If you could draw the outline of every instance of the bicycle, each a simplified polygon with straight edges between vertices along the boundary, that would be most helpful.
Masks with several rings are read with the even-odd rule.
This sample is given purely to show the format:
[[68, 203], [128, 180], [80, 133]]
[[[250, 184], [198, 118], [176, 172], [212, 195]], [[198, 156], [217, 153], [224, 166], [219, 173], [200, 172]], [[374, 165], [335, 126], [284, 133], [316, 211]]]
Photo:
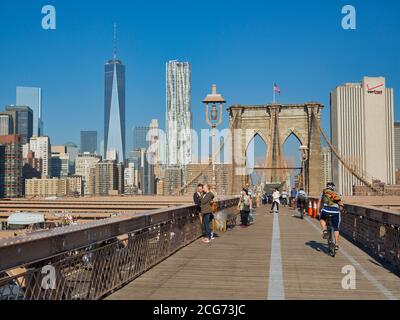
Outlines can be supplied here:
[[305, 201], [301, 201], [298, 206], [298, 210], [300, 214], [300, 218], [303, 220], [304, 220], [305, 212], [305, 203], [306, 203]]
[[335, 234], [332, 222], [333, 215], [329, 214], [326, 218], [327, 232], [328, 248], [329, 254], [331, 257], [335, 257], [336, 255], [336, 245]]

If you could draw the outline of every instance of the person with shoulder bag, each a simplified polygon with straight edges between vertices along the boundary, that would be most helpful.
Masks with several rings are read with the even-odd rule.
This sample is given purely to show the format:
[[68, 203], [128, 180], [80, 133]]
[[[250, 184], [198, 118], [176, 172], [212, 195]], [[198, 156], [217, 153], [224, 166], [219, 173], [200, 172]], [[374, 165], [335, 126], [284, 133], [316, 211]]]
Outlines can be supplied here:
[[240, 210], [241, 222], [241, 226], [244, 227], [248, 227], [249, 223], [249, 216], [251, 208], [252, 202], [247, 189], [244, 188], [241, 193], [241, 196], [239, 201], [238, 208]]

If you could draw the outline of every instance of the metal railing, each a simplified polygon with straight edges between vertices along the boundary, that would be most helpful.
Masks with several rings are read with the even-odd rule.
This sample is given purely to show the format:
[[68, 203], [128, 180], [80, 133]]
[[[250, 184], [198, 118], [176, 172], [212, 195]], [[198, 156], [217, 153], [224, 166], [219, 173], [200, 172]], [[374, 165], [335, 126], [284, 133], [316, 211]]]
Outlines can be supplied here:
[[[201, 225], [194, 205], [145, 212], [134, 217], [113, 218], [81, 225], [66, 227], [44, 232], [35, 233], [29, 236], [0, 241], [0, 300], [93, 300], [102, 298], [133, 280], [180, 249], [197, 239], [201, 236]], [[237, 206], [238, 198], [228, 198], [218, 201], [219, 210], [228, 210]]]
[[349, 240], [367, 252], [381, 259], [385, 262], [392, 268], [398, 272], [400, 271], [400, 215], [388, 210], [366, 206], [346, 205], [346, 212], [342, 215], [341, 230], [342, 234]]

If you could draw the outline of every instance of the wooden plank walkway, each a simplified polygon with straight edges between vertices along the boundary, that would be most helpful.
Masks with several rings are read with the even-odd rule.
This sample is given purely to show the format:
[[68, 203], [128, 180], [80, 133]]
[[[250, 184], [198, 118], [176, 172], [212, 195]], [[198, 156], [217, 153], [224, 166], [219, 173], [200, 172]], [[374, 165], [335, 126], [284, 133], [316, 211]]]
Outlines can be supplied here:
[[[111, 300], [152, 300], [156, 299], [177, 300], [189, 299], [193, 300], [237, 300], [296, 299], [315, 299], [319, 300], [346, 299], [366, 300], [373, 299], [400, 299], [400, 278], [383, 267], [376, 261], [361, 250], [345, 240], [341, 244], [342, 249], [334, 259], [327, 255], [325, 242], [322, 238], [316, 221], [300, 219], [294, 216], [294, 210], [285, 209], [274, 219], [265, 206], [256, 210], [254, 225], [248, 228], [238, 228], [223, 234], [209, 245], [204, 244], [200, 241], [191, 244], [107, 298]], [[342, 288], [342, 268], [346, 266], [353, 266], [356, 270], [356, 290], [346, 290]]]

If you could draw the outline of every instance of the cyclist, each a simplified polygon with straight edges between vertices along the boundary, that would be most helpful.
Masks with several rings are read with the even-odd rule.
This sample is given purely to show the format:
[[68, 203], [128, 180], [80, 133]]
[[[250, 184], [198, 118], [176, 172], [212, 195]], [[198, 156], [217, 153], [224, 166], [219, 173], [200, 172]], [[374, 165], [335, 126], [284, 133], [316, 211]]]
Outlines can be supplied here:
[[304, 188], [301, 188], [297, 194], [295, 200], [296, 198], [297, 207], [301, 214], [303, 218], [305, 213], [306, 207], [306, 205], [308, 197], [306, 191], [305, 193]]
[[[323, 239], [327, 239], [328, 235], [327, 228], [326, 219], [328, 215], [332, 215], [332, 225], [336, 242], [335, 250], [339, 250], [339, 235], [341, 215], [340, 210], [345, 209], [340, 196], [335, 190], [335, 183], [329, 182], [326, 187], [323, 191], [321, 198], [318, 205], [318, 211], [321, 211], [320, 218], [320, 224], [323, 230]], [[322, 210], [320, 209], [322, 205]]]

